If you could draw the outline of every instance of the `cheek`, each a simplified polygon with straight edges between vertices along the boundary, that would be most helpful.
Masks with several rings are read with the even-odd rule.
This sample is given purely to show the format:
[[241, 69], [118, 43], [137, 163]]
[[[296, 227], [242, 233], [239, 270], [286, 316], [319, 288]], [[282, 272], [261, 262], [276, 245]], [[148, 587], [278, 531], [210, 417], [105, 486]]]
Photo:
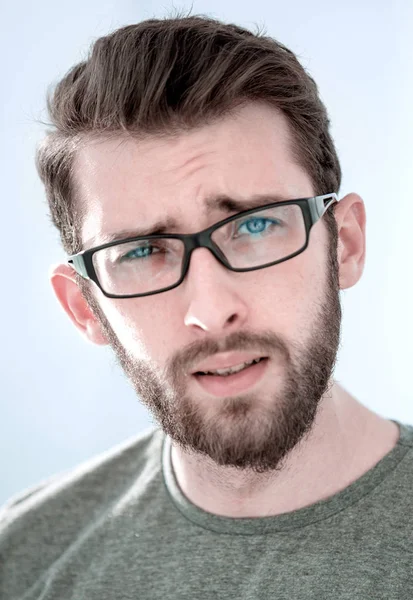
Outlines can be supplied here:
[[160, 295], [158, 299], [154, 297], [125, 301], [113, 308], [113, 319], [116, 324], [118, 336], [122, 344], [135, 358], [149, 361], [153, 364], [158, 364], [161, 369], [164, 365], [165, 361], [169, 359], [172, 352], [176, 350], [177, 341], [183, 340], [183, 319], [177, 304], [175, 310], [170, 301], [165, 302]]
[[[137, 300], [131, 299], [116, 300], [114, 299], [104, 298], [100, 303], [101, 307], [110, 326], [123, 348], [132, 353], [135, 358], [145, 359], [149, 356], [147, 343], [153, 336], [154, 327], [151, 325], [156, 322], [152, 315], [148, 316], [147, 311], [148, 309], [138, 305]], [[152, 334], [150, 332], [152, 326]]]
[[259, 293], [248, 299], [248, 303], [250, 307], [250, 325], [252, 329], [269, 330], [287, 340], [290, 338], [295, 339], [305, 324], [305, 311], [306, 297], [302, 288], [296, 285], [291, 280], [288, 286], [285, 279], [282, 283], [273, 281], [268, 285], [262, 285]]
[[310, 324], [314, 319], [315, 311], [322, 297], [325, 284], [322, 270], [315, 260], [308, 254], [303, 253], [291, 260], [268, 269], [255, 272], [255, 277], [251, 279], [245, 287], [245, 293], [244, 298], [250, 308], [250, 326], [263, 330], [268, 329], [281, 336], [285, 339], [304, 339]]

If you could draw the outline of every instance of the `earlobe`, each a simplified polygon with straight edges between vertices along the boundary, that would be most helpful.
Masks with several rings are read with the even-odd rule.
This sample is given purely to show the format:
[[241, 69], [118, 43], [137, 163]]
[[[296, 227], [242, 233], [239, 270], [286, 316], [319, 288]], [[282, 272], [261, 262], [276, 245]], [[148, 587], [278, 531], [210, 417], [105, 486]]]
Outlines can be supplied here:
[[91, 342], [100, 345], [108, 345], [108, 341], [102, 332], [100, 324], [96, 318], [87, 302], [84, 298], [76, 282], [75, 273], [73, 269], [68, 265], [64, 264], [58, 264], [51, 267], [49, 273], [50, 281], [56, 296], [63, 309], [80, 332]]

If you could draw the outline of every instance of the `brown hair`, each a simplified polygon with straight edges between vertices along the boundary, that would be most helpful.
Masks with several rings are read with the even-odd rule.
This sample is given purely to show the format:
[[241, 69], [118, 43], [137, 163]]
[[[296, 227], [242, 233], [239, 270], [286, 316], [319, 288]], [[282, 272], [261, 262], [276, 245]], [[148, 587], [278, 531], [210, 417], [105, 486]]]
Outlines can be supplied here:
[[[76, 150], [91, 139], [122, 136], [171, 135], [205, 124], [226, 114], [236, 107], [250, 101], [265, 102], [281, 111], [287, 118], [290, 127], [293, 159], [306, 170], [313, 185], [315, 195], [338, 192], [341, 181], [341, 167], [329, 129], [330, 123], [326, 109], [319, 97], [317, 84], [298, 61], [294, 53], [273, 38], [203, 16], [190, 16], [148, 20], [121, 28], [95, 41], [87, 59], [73, 66], [47, 97], [47, 105], [53, 127], [36, 150], [36, 166], [46, 192], [52, 223], [58, 228], [63, 247], [69, 255], [82, 250], [81, 225], [86, 207], [75, 201], [73, 166]], [[333, 250], [337, 248], [337, 227], [332, 208], [324, 216]]]

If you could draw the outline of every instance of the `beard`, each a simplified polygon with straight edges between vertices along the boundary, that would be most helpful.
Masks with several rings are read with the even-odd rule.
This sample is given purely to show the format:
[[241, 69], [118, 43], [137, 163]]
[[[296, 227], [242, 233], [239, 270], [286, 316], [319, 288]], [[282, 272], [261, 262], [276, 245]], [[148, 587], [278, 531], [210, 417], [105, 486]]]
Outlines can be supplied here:
[[[339, 273], [335, 240], [330, 240], [324, 293], [315, 310], [313, 321], [309, 324], [306, 344], [286, 343], [280, 336], [268, 331], [259, 334], [247, 331], [236, 331], [220, 342], [209, 339], [198, 341], [173, 355], [162, 371], [147, 360], [138, 359], [122, 345], [91, 290], [81, 281], [79, 286], [111, 347], [119, 364], [139, 397], [164, 432], [188, 454], [207, 456], [214, 464], [267, 475], [282, 470], [289, 454], [310, 435], [316, 420], [317, 413], [331, 385], [339, 347], [342, 314], [340, 300]], [[270, 357], [266, 373], [266, 391], [239, 394], [225, 398], [201, 398], [188, 392], [190, 367], [218, 352], [251, 351], [255, 354]], [[271, 390], [271, 370], [274, 366], [274, 356], [282, 369], [282, 375], [274, 376], [274, 386]], [[196, 387], [191, 381], [192, 390]]]

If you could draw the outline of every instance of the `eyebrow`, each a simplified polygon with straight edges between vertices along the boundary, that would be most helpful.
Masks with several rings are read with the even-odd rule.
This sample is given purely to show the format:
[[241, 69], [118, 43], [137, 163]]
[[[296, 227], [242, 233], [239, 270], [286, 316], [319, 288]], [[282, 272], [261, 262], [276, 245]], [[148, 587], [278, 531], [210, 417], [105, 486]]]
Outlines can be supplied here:
[[[210, 211], [220, 211], [227, 214], [240, 212], [269, 204], [291, 200], [286, 195], [280, 194], [263, 194], [256, 195], [248, 199], [238, 200], [225, 195], [207, 197], [204, 201], [204, 210], [206, 215]], [[125, 229], [112, 233], [102, 233], [87, 241], [87, 245], [93, 243], [93, 245], [101, 245], [112, 242], [124, 240], [129, 238], [170, 233], [174, 233], [181, 227], [181, 223], [173, 218], [168, 216], [157, 221], [147, 226], [130, 229]]]

